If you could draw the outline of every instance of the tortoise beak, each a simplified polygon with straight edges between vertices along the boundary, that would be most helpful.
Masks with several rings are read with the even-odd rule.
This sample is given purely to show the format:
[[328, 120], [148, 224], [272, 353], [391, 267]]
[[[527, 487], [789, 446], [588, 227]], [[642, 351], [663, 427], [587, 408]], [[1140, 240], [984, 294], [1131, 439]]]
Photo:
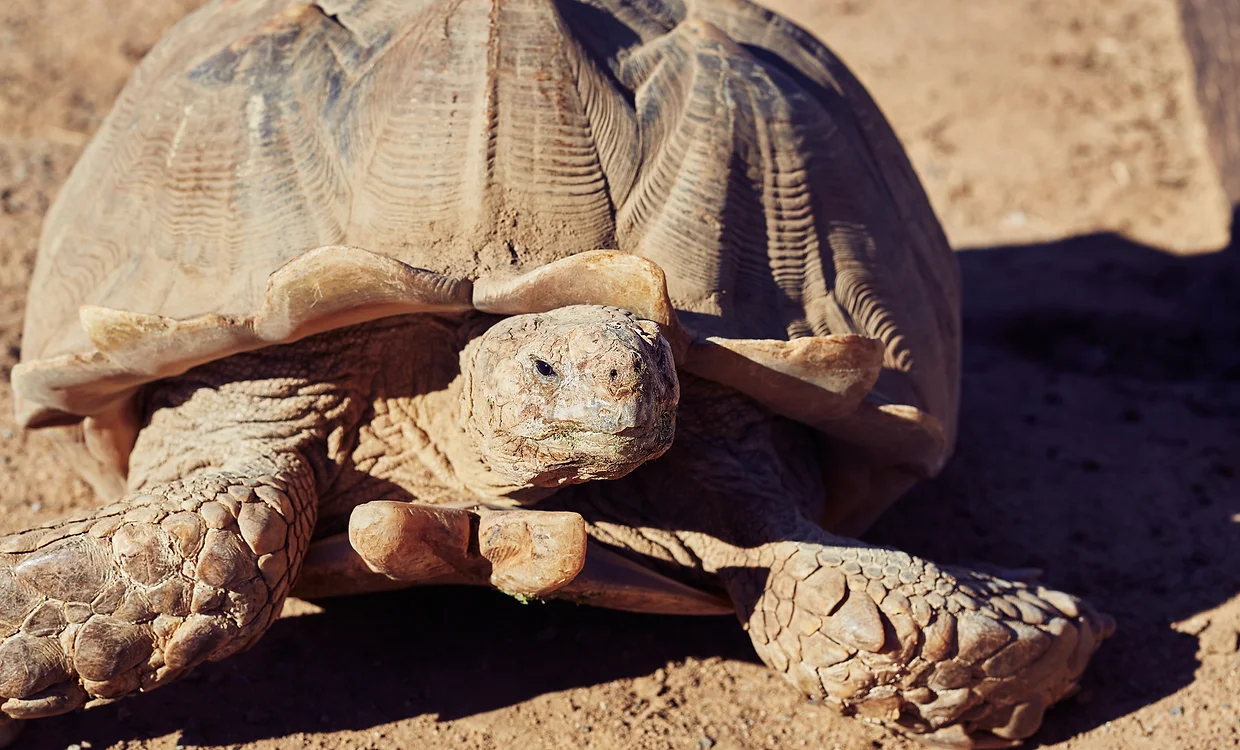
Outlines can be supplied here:
[[611, 434], [618, 434], [639, 425], [637, 405], [631, 402], [618, 403], [614, 401], [599, 399], [592, 399], [588, 402], [580, 402], [557, 405], [552, 414], [552, 418], [556, 423], [572, 425], [585, 430]]

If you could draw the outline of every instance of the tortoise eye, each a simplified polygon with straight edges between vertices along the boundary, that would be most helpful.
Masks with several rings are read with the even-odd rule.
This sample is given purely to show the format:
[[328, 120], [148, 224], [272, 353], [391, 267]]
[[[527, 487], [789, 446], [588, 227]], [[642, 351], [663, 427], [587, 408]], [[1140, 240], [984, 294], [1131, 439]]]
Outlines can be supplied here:
[[539, 359], [535, 359], [534, 364], [537, 371], [541, 376], [549, 378], [555, 376], [556, 373], [554, 368], [550, 364], [543, 360]]

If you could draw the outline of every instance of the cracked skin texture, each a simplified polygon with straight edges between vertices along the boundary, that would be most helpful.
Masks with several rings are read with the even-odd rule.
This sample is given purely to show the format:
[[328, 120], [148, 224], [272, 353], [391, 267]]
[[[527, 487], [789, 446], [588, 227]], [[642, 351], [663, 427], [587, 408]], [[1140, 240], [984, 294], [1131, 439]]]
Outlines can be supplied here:
[[[378, 384], [458, 364], [435, 346], [424, 360], [404, 361], [395, 345], [361, 356], [373, 343], [421, 340], [404, 321], [331, 334], [217, 362], [163, 381], [151, 391], [130, 460], [128, 487], [117, 508], [4, 539], [9, 668], [1, 677], [2, 711], [23, 719], [64, 712], [92, 697], [109, 698], [170, 680], [203, 660], [221, 658], [247, 646], [268, 622], [305, 550], [310, 528], [331, 529], [356, 502], [403, 493], [424, 502], [468, 492], [511, 497], [524, 488], [489, 477], [458, 434], [464, 413], [451, 411], [454, 387], [381, 393]], [[817, 437], [730, 392], [687, 379], [683, 429], [675, 451], [626, 477], [545, 497], [545, 490], [513, 498], [585, 507], [596, 538], [685, 577], [729, 592], [765, 661], [809, 692], [863, 717], [960, 745], [1007, 744], [1034, 730], [1046, 705], [1069, 691], [1109, 622], [1065, 595], [972, 572], [942, 569], [896, 552], [870, 549], [815, 526], [829, 493], [818, 470]], [[569, 218], [577, 208], [595, 222], [547, 223], [541, 236], [526, 223], [511, 237], [482, 237], [472, 249], [479, 264], [503, 265], [505, 247], [524, 264], [546, 262], [547, 257], [520, 257], [532, 246], [554, 254], [594, 248], [613, 239], [670, 266], [674, 296], [703, 332], [721, 324], [731, 335], [796, 336], [836, 329], [871, 334], [890, 346], [885, 393], [917, 402], [951, 420], [952, 305], [917, 304], [917, 294], [954, 296], [951, 266], [865, 265], [866, 248], [893, 249], [890, 197], [879, 185], [862, 183], [827, 238], [837, 252], [835, 298], [825, 293], [819, 276], [833, 261], [815, 257], [810, 274], [792, 248], [812, 247], [807, 230], [778, 205], [763, 216], [780, 237], [771, 243], [776, 279], [747, 266], [734, 298], [764, 311], [774, 298], [798, 301], [775, 318], [713, 308], [721, 290], [696, 289], [693, 261], [708, 268], [736, 261], [737, 245], [699, 237], [698, 257], [671, 241], [684, 226], [649, 228], [649, 207], [668, 198], [669, 186], [651, 178], [626, 185], [641, 197], [615, 214], [597, 191], [567, 191], [549, 204]], [[717, 27], [699, 20], [685, 23], [660, 50], [671, 65], [622, 64], [613, 73], [634, 89], [650, 71], [698, 70], [689, 99], [695, 108], [712, 101], [718, 68], [692, 66], [724, 53], [756, 73], [761, 67]], [[342, 232], [376, 251], [392, 251], [392, 237], [433, 256], [409, 259], [447, 271], [462, 257], [433, 240], [412, 244], [405, 229], [379, 223], [335, 228], [293, 216], [280, 238], [298, 250], [341, 237], [308, 234]], [[76, 326], [55, 327], [57, 310], [32, 310], [29, 343], [40, 354], [72, 349]], [[521, 216], [533, 204], [517, 189], [528, 174], [500, 174], [510, 182], [489, 193], [484, 232], [494, 216]], [[312, 12], [278, 16], [262, 33], [314, 27], [320, 18]], [[772, 83], [751, 92], [762, 107], [805, 103]], [[896, 211], [911, 233], [942, 250], [933, 220], [911, 218]], [[49, 222], [94, 237], [116, 228], [62, 215]], [[746, 11], [722, 26], [741, 36], [754, 32], [755, 14]], [[215, 225], [201, 236], [235, 251], [236, 236]], [[203, 303], [201, 296], [157, 290], [171, 306]], [[150, 308], [133, 286], [112, 302]], [[898, 156], [878, 161], [892, 181], [905, 163]], [[36, 298], [72, 311], [79, 300], [50, 295]], [[782, 118], [772, 118], [774, 138], [796, 138]], [[618, 184], [620, 159], [597, 167]], [[894, 195], [917, 205], [920, 193], [911, 188]], [[160, 312], [185, 317], [201, 310], [161, 308]], [[700, 208], [724, 213], [722, 197]], [[90, 196], [60, 205], [94, 206]], [[222, 215], [206, 209], [203, 227]], [[841, 168], [865, 172], [863, 159]], [[316, 204], [317, 220], [334, 216]], [[822, 188], [811, 197], [843, 194]]]

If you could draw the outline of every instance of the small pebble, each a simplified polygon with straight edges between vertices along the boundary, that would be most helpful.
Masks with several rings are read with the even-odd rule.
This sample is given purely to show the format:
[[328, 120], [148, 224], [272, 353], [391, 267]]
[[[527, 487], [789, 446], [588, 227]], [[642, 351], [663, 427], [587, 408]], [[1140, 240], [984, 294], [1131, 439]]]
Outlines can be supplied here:
[[1173, 706], [1169, 711], [1170, 716], [1181, 716], [1183, 713], [1183, 706]]
[[703, 736], [699, 738], [698, 743], [697, 743], [699, 750], [709, 750], [715, 745], [715, 741], [711, 738], [707, 736]]

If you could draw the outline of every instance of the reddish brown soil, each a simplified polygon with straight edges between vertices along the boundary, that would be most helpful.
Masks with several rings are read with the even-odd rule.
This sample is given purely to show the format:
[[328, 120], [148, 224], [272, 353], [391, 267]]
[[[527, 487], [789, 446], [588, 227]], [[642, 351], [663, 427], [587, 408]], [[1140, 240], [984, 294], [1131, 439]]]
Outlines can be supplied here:
[[[1240, 388], [1239, 251], [1211, 252], [1227, 243], [1228, 210], [1208, 162], [1172, 0], [781, 0], [776, 5], [813, 29], [855, 67], [902, 134], [960, 253], [967, 289], [963, 424], [958, 457], [939, 480], [913, 493], [870, 536], [944, 562], [979, 560], [1045, 569], [1049, 582], [1087, 597], [1118, 617], [1119, 633], [1102, 648], [1079, 696], [1051, 712], [1033, 744], [1078, 748], [1220, 748], [1240, 745]], [[318, 607], [298, 602], [255, 650], [159, 692], [30, 727], [23, 747], [466, 748], [911, 748], [917, 746], [808, 703], [757, 663], [738, 626], [731, 620], [643, 617], [552, 604], [523, 606], [486, 592], [443, 590], [370, 597]], [[0, 9], [0, 376], [18, 358], [22, 309], [42, 213], [136, 60], [195, 0], [5, 0]], [[0, 395], [0, 528], [7, 531], [93, 501], [41, 437], [16, 431], [5, 388]]]

